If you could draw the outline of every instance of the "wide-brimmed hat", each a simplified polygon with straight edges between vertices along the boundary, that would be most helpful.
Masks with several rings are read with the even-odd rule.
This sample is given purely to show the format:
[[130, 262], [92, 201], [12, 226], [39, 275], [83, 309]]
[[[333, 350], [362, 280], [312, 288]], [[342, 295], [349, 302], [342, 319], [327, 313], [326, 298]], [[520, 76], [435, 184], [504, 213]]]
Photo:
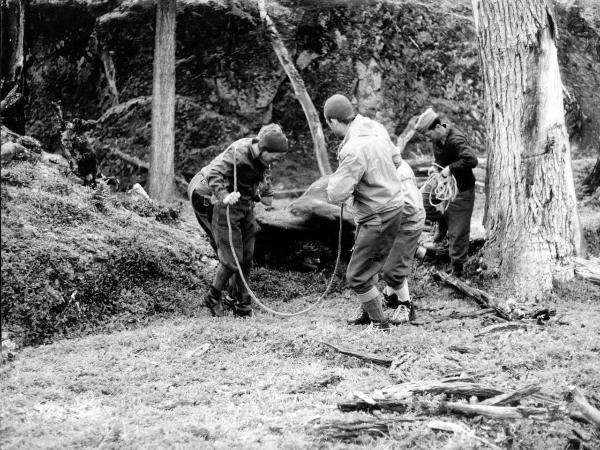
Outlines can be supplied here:
[[416, 126], [415, 125], [416, 130], [420, 132], [424, 132], [428, 130], [435, 120], [439, 117], [437, 113], [431, 108], [427, 108], [421, 115], [417, 121]]

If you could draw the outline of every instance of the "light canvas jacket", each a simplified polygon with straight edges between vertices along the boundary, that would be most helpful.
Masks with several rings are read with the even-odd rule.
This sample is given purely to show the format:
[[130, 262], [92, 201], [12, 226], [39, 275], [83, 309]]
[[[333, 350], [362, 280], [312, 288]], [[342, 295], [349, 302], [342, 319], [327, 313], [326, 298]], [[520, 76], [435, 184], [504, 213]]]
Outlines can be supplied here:
[[328, 201], [335, 204], [341, 204], [352, 196], [352, 209], [357, 223], [367, 222], [378, 214], [388, 212], [401, 207], [403, 203], [402, 194], [402, 185], [393, 160], [396, 149], [384, 127], [380, 124], [368, 118], [358, 114], [351, 124], [341, 144], [338, 157], [339, 161], [338, 169], [330, 176], [327, 188]]

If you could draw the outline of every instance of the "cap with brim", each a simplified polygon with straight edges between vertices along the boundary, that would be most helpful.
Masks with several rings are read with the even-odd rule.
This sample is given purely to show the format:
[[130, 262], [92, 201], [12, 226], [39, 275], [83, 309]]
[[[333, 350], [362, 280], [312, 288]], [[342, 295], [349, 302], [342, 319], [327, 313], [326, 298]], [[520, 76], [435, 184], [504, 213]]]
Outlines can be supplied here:
[[417, 121], [416, 130], [420, 132], [426, 132], [433, 123], [439, 116], [432, 108], [429, 108], [423, 112]]
[[282, 133], [275, 131], [265, 134], [258, 142], [258, 146], [261, 151], [267, 151], [275, 153], [284, 153], [288, 151], [288, 141], [286, 137]]

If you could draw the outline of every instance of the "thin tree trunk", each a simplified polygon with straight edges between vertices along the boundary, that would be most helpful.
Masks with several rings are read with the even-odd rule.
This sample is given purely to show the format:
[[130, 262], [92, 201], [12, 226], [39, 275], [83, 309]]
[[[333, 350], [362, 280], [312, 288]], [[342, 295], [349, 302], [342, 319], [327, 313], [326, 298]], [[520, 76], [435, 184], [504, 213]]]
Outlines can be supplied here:
[[[21, 134], [25, 134], [25, 121], [22, 97], [24, 88], [23, 66], [24, 62], [24, 37], [25, 5], [22, 0], [7, 0], [2, 2], [2, 80], [0, 96], [3, 98], [11, 93], [13, 102], [6, 101], [2, 110], [2, 122], [10, 128]], [[13, 90], [17, 86], [16, 92]], [[8, 114], [4, 111], [9, 110]]]
[[152, 199], [166, 201], [170, 199], [174, 192], [174, 154], [175, 88], [175, 38], [176, 16], [176, 0], [159, 0], [157, 4], [154, 63], [154, 71], [152, 109], [152, 145], [151, 149], [148, 182], [148, 193]]
[[116, 71], [113, 59], [110, 51], [104, 49], [101, 53], [101, 58], [103, 65], [107, 82], [108, 87], [110, 94], [110, 103], [107, 109], [111, 107], [115, 106], [119, 104], [119, 95], [118, 90], [116, 84]]
[[332, 173], [331, 165], [328, 158], [324, 135], [319, 116], [310, 97], [307, 92], [305, 85], [286, 48], [279, 33], [276, 28], [267, 11], [265, 0], [258, 0], [258, 5], [261, 19], [264, 23], [270, 38], [272, 46], [277, 56], [293, 87], [295, 95], [302, 107], [307, 119], [313, 141], [314, 150], [321, 176], [327, 175]]
[[490, 267], [498, 270], [501, 284], [507, 288], [507, 293], [517, 299], [526, 302], [543, 298], [551, 288], [553, 280], [564, 281], [574, 278], [572, 256], [578, 251], [581, 237], [572, 173], [570, 149], [564, 116], [562, 86], [555, 43], [556, 24], [549, 5], [543, 0], [518, 1], [510, 0], [473, 0], [484, 86], [488, 153], [485, 224], [487, 239], [484, 251]]

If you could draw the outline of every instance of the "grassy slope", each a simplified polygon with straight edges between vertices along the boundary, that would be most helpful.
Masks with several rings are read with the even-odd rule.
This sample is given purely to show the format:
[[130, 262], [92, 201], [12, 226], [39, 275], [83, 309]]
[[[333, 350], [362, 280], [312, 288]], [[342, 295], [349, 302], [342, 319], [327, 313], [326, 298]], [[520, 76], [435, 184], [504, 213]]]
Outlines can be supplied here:
[[[599, 358], [600, 309], [597, 301], [560, 302], [556, 305], [568, 325], [531, 326], [530, 330], [502, 333], [475, 339], [474, 334], [493, 319], [450, 320], [420, 327], [404, 326], [397, 328], [388, 336], [342, 325], [341, 320], [350, 310], [353, 302], [336, 295], [309, 315], [281, 321], [261, 313], [251, 320], [213, 319], [204, 314], [195, 318], [161, 322], [145, 328], [58, 342], [52, 345], [25, 349], [14, 363], [2, 367], [2, 448], [60, 448], [68, 447], [135, 448], [346, 448], [439, 448], [452, 438], [427, 430], [428, 417], [417, 407], [405, 416], [419, 419], [413, 423], [394, 427], [388, 437], [362, 437], [348, 444], [325, 440], [315, 428], [329, 420], [349, 420], [368, 417], [362, 413], [344, 414], [335, 405], [355, 390], [369, 391], [393, 383], [386, 369], [338, 354], [318, 342], [323, 340], [351, 344], [354, 348], [395, 356], [406, 355], [415, 359], [402, 375], [410, 380], [430, 379], [460, 372], [475, 374], [485, 383], [508, 388], [539, 382], [546, 391], [559, 399], [569, 384], [576, 384], [591, 394], [600, 390]], [[489, 420], [440, 417], [445, 420], [465, 422], [478, 433], [503, 448], [563, 448], [572, 427], [590, 434], [591, 427], [564, 420], [550, 422]], [[477, 310], [476, 306], [437, 286], [417, 286], [421, 319], [452, 311]], [[477, 355], [462, 355], [446, 350], [449, 345], [464, 345], [481, 349]], [[585, 292], [569, 291], [564, 298], [599, 294], [597, 289], [577, 283]], [[475, 448], [469, 439], [449, 448]], [[194, 354], [205, 343], [211, 344], [206, 353]], [[590, 446], [600, 445], [597, 436]], [[428, 397], [424, 403], [438, 401]]]

